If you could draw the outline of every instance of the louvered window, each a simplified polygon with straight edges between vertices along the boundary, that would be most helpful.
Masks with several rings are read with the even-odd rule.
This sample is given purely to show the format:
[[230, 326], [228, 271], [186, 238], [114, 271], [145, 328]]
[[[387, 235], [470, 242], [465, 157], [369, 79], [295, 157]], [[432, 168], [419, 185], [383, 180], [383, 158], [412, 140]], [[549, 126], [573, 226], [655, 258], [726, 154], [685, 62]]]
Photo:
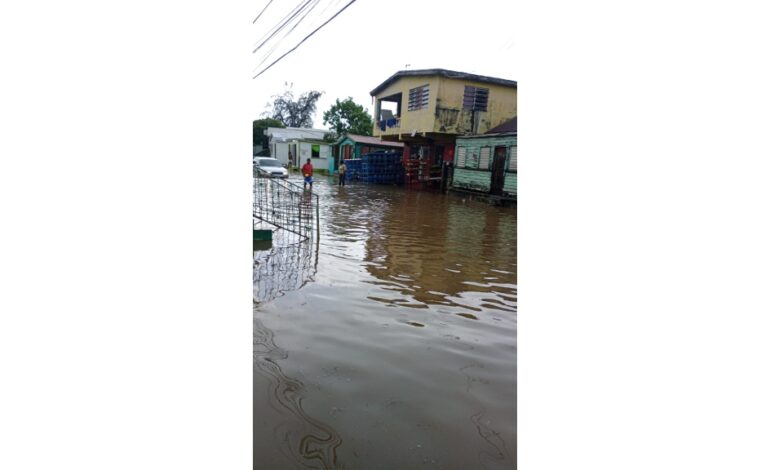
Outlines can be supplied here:
[[429, 85], [427, 84], [422, 86], [410, 89], [409, 93], [408, 110], [413, 111], [429, 107], [428, 106], [429, 96]]
[[470, 86], [465, 86], [463, 101], [463, 108], [468, 110], [479, 111], [487, 111], [488, 100], [489, 92], [489, 88], [481, 88]]
[[464, 147], [459, 147], [457, 151], [457, 167], [460, 168], [464, 168], [466, 163], [466, 148]]
[[489, 169], [489, 163], [491, 151], [491, 147], [482, 147], [481, 149], [478, 168], [481, 169]]
[[475, 152], [469, 152], [471, 153], [467, 155], [466, 159], [466, 163], [465, 167], [468, 168], [474, 169], [478, 168], [479, 158], [478, 154]]
[[510, 154], [509, 169], [511, 171], [517, 171], [517, 148], [518, 147], [514, 146], [510, 148]]

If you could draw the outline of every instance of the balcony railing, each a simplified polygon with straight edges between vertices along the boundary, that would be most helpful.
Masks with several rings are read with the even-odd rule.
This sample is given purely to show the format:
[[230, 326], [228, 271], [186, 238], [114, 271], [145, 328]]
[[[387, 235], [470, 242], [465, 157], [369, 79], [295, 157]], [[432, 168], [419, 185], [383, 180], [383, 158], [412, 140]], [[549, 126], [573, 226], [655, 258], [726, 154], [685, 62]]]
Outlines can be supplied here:
[[401, 119], [397, 117], [392, 118], [384, 120], [377, 121], [375, 124], [375, 130], [374, 135], [386, 135], [397, 134], [401, 132], [400, 127]]

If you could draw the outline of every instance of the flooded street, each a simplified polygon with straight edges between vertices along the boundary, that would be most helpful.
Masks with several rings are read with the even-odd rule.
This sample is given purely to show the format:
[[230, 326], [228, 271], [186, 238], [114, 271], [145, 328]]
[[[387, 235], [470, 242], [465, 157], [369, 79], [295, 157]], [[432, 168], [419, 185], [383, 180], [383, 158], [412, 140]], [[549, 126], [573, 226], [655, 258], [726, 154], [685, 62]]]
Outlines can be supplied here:
[[275, 242], [272, 251], [255, 251], [254, 296], [254, 469], [515, 469], [516, 453], [517, 256], [515, 208], [501, 208], [460, 197], [379, 185], [352, 184], [340, 189], [331, 178], [317, 177], [313, 193], [320, 195], [321, 239], [287, 246]]

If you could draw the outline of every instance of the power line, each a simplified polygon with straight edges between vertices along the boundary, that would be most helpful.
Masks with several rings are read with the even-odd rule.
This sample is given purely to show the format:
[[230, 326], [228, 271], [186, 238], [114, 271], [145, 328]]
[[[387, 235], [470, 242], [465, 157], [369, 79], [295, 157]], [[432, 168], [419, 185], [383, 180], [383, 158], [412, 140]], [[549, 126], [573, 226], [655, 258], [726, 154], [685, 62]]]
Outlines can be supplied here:
[[255, 79], [269, 69], [287, 55], [297, 49], [304, 42], [341, 13], [357, 0], [352, 0], [347, 4], [324, 23], [314, 30], [304, 38], [295, 46], [273, 62], [259, 73], [252, 78]]
[[279, 32], [286, 27], [286, 25], [290, 22], [310, 4], [314, 0], [306, 0], [298, 10], [292, 14], [290, 18], [286, 21], [266, 39], [258, 46], [251, 52], [256, 53], [268, 41]]
[[262, 15], [272, 2], [274, 0], [270, 0], [267, 4], [259, 14], [253, 21], [252, 24], [255, 24], [256, 22]]
[[330, 2], [329, 2], [319, 14], [311, 23], [311, 27], [314, 27], [317, 23], [316, 19], [324, 17], [324, 15], [330, 7], [335, 7], [335, 8], [340, 4], [342, 0], [334, 0]]
[[291, 34], [305, 19], [313, 10], [320, 2], [320, 0], [312, 0], [313, 4], [307, 10], [297, 21], [287, 33], [283, 35], [283, 38], [278, 41], [264, 56], [257, 66], [253, 68], [255, 70], [259, 68], [273, 53], [281, 44], [282, 41], [291, 35]]
[[292, 27], [287, 33], [284, 37], [285, 38], [289, 36], [296, 28], [308, 15], [318, 4], [321, 0], [313, 0], [313, 4], [312, 5], [304, 14]]
[[268, 34], [269, 34], [278, 28], [282, 22], [284, 22], [293, 14], [300, 8], [305, 0], [300, 0], [299, 4], [292, 9], [288, 14], [275, 25], [269, 29], [267, 33], [260, 39], [255, 42], [254, 45], [255, 46], [261, 41], [265, 39]]

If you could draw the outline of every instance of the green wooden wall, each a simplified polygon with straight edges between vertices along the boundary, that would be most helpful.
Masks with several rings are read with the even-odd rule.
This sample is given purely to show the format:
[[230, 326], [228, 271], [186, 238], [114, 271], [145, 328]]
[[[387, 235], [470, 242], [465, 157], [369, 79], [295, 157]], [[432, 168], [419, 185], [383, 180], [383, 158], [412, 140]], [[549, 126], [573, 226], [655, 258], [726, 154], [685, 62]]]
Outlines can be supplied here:
[[484, 192], [489, 192], [491, 181], [491, 172], [456, 168], [453, 175], [452, 187], [474, 190]]
[[507, 136], [468, 138], [457, 137], [454, 160], [454, 172], [452, 184], [453, 188], [473, 190], [483, 192], [489, 192], [491, 183], [491, 167], [495, 146], [507, 146], [506, 157], [506, 170], [503, 191], [511, 195], [517, 195], [517, 135]]
[[514, 172], [512, 173], [507, 172], [505, 178], [504, 186], [503, 187], [503, 191], [515, 196], [517, 195], [517, 173]]

